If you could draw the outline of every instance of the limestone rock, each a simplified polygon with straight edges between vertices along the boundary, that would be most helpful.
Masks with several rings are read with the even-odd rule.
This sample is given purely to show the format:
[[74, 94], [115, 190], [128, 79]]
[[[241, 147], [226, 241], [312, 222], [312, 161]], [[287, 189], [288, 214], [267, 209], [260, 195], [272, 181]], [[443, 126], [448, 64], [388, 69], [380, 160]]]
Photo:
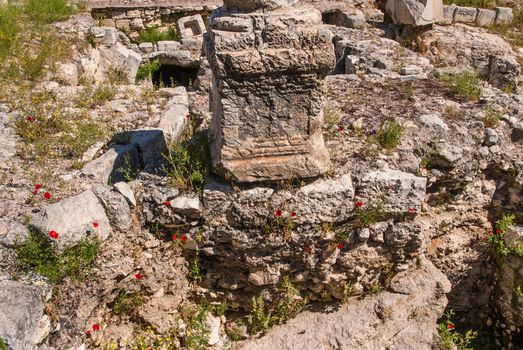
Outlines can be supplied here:
[[446, 277], [427, 260], [423, 260], [421, 268], [408, 270], [397, 274], [392, 281], [392, 290], [369, 296], [361, 300], [354, 299], [339, 309], [330, 313], [306, 311], [283, 325], [275, 327], [261, 338], [248, 340], [235, 345], [233, 349], [265, 350], [280, 349], [299, 350], [306, 349], [329, 350], [334, 348], [341, 349], [383, 350], [388, 349], [431, 349], [433, 338], [436, 333], [436, 321], [443, 314], [447, 301], [444, 293], [450, 291], [450, 284]]
[[44, 302], [43, 304], [41, 293], [37, 287], [10, 280], [0, 281], [0, 337], [6, 345], [8, 350], [33, 350], [49, 333], [51, 324], [49, 319], [44, 313]]
[[0, 244], [6, 247], [10, 248], [14, 248], [21, 244], [23, 244], [29, 235], [29, 232], [26, 226], [14, 221], [9, 221], [5, 219], [0, 219]]
[[157, 164], [163, 159], [163, 155], [168, 152], [167, 142], [164, 131], [160, 129], [140, 129], [131, 131], [130, 136], [129, 143], [135, 145], [139, 150], [141, 155], [144, 171], [149, 172], [153, 172]]
[[86, 164], [82, 170], [82, 175], [91, 177], [103, 183], [113, 183], [125, 180], [124, 175], [125, 169], [128, 168], [132, 171], [140, 168], [140, 158], [136, 145], [117, 145], [112, 147], [100, 157]]
[[224, 0], [224, 4], [227, 8], [231, 9], [235, 9], [244, 10], [250, 11], [258, 9], [267, 9], [272, 10], [283, 7], [287, 7], [291, 6], [299, 0]]
[[455, 11], [457, 7], [454, 3], [450, 5], [444, 5], [443, 8], [443, 15], [442, 19], [438, 23], [444, 25], [448, 25], [453, 24]]
[[[323, 122], [322, 114], [324, 78], [334, 65], [334, 53], [331, 42], [331, 33], [322, 28], [321, 13], [310, 7], [289, 8], [261, 14], [264, 20], [260, 23], [259, 12], [236, 13], [224, 11], [215, 12], [211, 20], [212, 27], [207, 44], [207, 53], [214, 75], [212, 102], [214, 115], [211, 124], [212, 141], [211, 154], [216, 171], [222, 175], [229, 173], [239, 182], [248, 182], [314, 177], [326, 172], [329, 167], [329, 157], [323, 141], [321, 129]], [[245, 9], [290, 4], [295, 1], [228, 1], [225, 6]], [[238, 21], [252, 24], [239, 26], [235, 25]], [[247, 29], [238, 33], [238, 27]]]
[[195, 15], [183, 17], [177, 20], [178, 31], [184, 39], [189, 38], [194, 36], [198, 36], [202, 35], [206, 32], [206, 28], [202, 18], [200, 14]]
[[424, 1], [420, 0], [388, 0], [386, 4], [386, 11], [387, 13], [395, 24], [402, 25], [422, 26], [440, 21], [443, 17], [443, 0], [428, 0]]
[[422, 177], [418, 177], [411, 174], [395, 170], [386, 169], [388, 170], [371, 172], [363, 177], [357, 189], [357, 198], [368, 204], [381, 202], [384, 212], [393, 214], [404, 213], [412, 208], [419, 213], [424, 199], [427, 179]]
[[131, 227], [131, 213], [130, 208], [125, 198], [117, 190], [110, 187], [110, 186], [98, 184], [92, 187], [91, 189], [98, 198], [104, 207], [111, 223], [113, 224], [115, 228], [121, 231], [125, 231]]
[[127, 183], [122, 181], [115, 184], [114, 187], [127, 201], [132, 207], [135, 207], [137, 203], [133, 191]]
[[170, 205], [176, 213], [188, 217], [192, 219], [200, 219], [202, 210], [199, 198], [196, 196], [189, 197], [183, 196], [179, 196], [172, 200]]
[[172, 90], [171, 97], [167, 103], [158, 125], [159, 129], [163, 130], [167, 138], [171, 141], [175, 141], [182, 135], [185, 126], [188, 120], [187, 117], [189, 114], [189, 99], [185, 87], [178, 87], [173, 89]]
[[[53, 240], [60, 250], [68, 246], [74, 245], [91, 235], [95, 235], [104, 241], [112, 232], [109, 220], [102, 205], [95, 194], [90, 189], [75, 196], [70, 197], [48, 206], [44, 209], [32, 219], [31, 225], [38, 229], [42, 234], [46, 235], [52, 230], [58, 233], [58, 239]], [[99, 224], [96, 228], [94, 223]]]
[[129, 83], [134, 83], [135, 81], [136, 75], [141, 62], [141, 54], [127, 48], [120, 43], [116, 43], [113, 47], [101, 47], [99, 48], [101, 60], [101, 66], [97, 69], [104, 74], [112, 70], [120, 71], [124, 73], [127, 78]]
[[318, 180], [299, 189], [295, 196], [290, 201], [289, 207], [300, 213], [295, 222], [301, 223], [305, 222], [309, 223], [320, 224], [326, 222], [340, 222], [346, 220], [351, 214], [353, 207], [354, 189], [352, 183], [350, 174], [346, 174], [336, 179]]
[[502, 24], [509, 24], [512, 22], [513, 18], [513, 12], [512, 8], [508, 7], [498, 7], [495, 9], [496, 13], [496, 18], [495, 22], [497, 25]]

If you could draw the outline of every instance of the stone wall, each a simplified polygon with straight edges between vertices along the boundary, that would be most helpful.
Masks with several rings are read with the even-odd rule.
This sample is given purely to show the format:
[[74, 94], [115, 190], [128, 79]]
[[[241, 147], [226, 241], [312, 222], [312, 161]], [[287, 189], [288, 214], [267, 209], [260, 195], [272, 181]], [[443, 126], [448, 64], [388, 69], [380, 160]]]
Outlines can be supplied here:
[[507, 25], [512, 23], [513, 15], [511, 8], [501, 7], [496, 7], [495, 9], [491, 9], [468, 7], [464, 7], [454, 5], [444, 5], [444, 16], [440, 24], [444, 25], [448, 25], [457, 23], [461, 23], [470, 25], [474, 25], [482, 27], [488, 27], [494, 25]]

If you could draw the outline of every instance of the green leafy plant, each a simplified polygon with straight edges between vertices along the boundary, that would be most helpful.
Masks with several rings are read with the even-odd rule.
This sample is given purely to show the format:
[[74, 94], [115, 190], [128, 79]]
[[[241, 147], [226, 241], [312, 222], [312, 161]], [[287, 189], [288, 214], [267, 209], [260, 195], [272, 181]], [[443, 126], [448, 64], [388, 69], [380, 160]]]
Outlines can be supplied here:
[[457, 348], [457, 350], [475, 350], [470, 346], [473, 341], [478, 335], [478, 331], [469, 330], [463, 335], [456, 331], [454, 323], [451, 320], [454, 312], [450, 311], [445, 314], [446, 318], [443, 322], [438, 324], [438, 333], [440, 337], [439, 345], [445, 349], [449, 350], [453, 350]]
[[185, 345], [188, 349], [193, 350], [203, 350], [207, 348], [209, 336], [210, 332], [205, 324], [205, 321], [210, 311], [210, 306], [207, 302], [203, 302], [198, 305], [197, 311], [186, 321], [187, 327], [187, 336], [185, 340]]
[[448, 89], [449, 88], [453, 95], [458, 98], [470, 101], [475, 101], [479, 100], [481, 92], [480, 80], [474, 73], [466, 72], [455, 74], [443, 74], [438, 77]]
[[128, 182], [132, 181], [136, 178], [140, 171], [140, 169], [136, 167], [131, 164], [130, 157], [127, 153], [124, 156], [124, 164], [115, 171], [120, 174], [126, 182]]
[[152, 74], [156, 72], [160, 69], [161, 65], [159, 61], [158, 60], [154, 60], [149, 62], [148, 62], [141, 65], [138, 69], [136, 77], [137, 81], [141, 81], [152, 77]]
[[17, 253], [18, 261], [23, 265], [34, 269], [37, 273], [49, 279], [51, 283], [60, 283], [64, 278], [68, 277], [77, 282], [81, 282], [86, 276], [98, 254], [100, 247], [99, 241], [95, 238], [87, 238], [74, 246], [66, 247], [63, 252], [59, 252], [52, 246], [44, 235], [32, 230], [26, 242], [17, 248]]
[[488, 241], [491, 247], [495, 253], [499, 256], [505, 256], [509, 255], [511, 251], [509, 247], [507, 247], [504, 240], [504, 236], [510, 226], [514, 225], [515, 215], [513, 214], [505, 215], [496, 222], [496, 231], [490, 236]]
[[8, 350], [6, 345], [0, 336], [0, 350]]
[[342, 283], [341, 287], [342, 289], [342, 298], [341, 300], [342, 304], [348, 304], [350, 298], [353, 294], [354, 290], [354, 282], [349, 281], [347, 282]]
[[384, 123], [378, 131], [376, 137], [376, 142], [380, 145], [382, 149], [391, 150], [395, 148], [399, 143], [405, 131], [405, 126], [395, 120], [391, 120]]

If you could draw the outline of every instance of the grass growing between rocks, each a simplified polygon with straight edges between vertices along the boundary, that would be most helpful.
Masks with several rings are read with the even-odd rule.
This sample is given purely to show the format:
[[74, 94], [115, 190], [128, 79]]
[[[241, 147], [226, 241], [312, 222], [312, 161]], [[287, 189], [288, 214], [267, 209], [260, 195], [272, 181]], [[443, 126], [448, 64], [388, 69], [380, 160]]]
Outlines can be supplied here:
[[118, 295], [115, 301], [112, 312], [116, 315], [129, 314], [133, 312], [138, 307], [144, 304], [145, 301], [141, 292], [137, 291], [138, 292], [133, 292], [121, 291]]
[[449, 89], [453, 96], [459, 99], [469, 101], [475, 101], [479, 100], [481, 94], [480, 79], [474, 73], [466, 72], [455, 74], [442, 74], [438, 77], [443, 84]]
[[209, 150], [209, 138], [207, 132], [198, 132], [189, 140], [173, 147], [168, 154], [164, 156], [166, 164], [162, 167], [169, 180], [170, 185], [177, 186], [200, 193], [202, 192], [206, 177], [210, 174], [211, 168], [211, 160]]
[[161, 31], [155, 27], [148, 28], [143, 30], [139, 32], [139, 36], [137, 41], [138, 43], [151, 42], [155, 44], [159, 41], [181, 41], [181, 36], [172, 25], [167, 31]]
[[379, 144], [381, 148], [388, 151], [392, 150], [397, 147], [400, 142], [403, 135], [405, 131], [405, 126], [395, 120], [391, 120], [384, 123], [378, 131], [376, 137], [375, 141]]
[[80, 282], [84, 280], [89, 270], [93, 267], [93, 263], [97, 256], [100, 248], [100, 242], [94, 238], [88, 238], [74, 246], [68, 247], [60, 253], [53, 247], [45, 236], [32, 230], [27, 241], [17, 249], [17, 253], [18, 259], [21, 265], [34, 269], [34, 271], [46, 278], [53, 284], [59, 283], [67, 277], [76, 282]]
[[521, 243], [514, 246], [507, 246], [505, 242], [504, 237], [510, 227], [513, 226], [516, 220], [516, 215], [512, 214], [508, 214], [501, 217], [496, 223], [496, 229], [493, 233], [489, 238], [488, 242], [497, 258], [505, 257], [509, 255], [523, 256], [523, 244]]
[[249, 333], [252, 334], [256, 334], [260, 332], [265, 332], [272, 327], [283, 323], [293, 318], [301, 312], [308, 301], [300, 297], [299, 292], [290, 281], [288, 277], [284, 277], [279, 289], [279, 295], [276, 301], [272, 305], [267, 305], [261, 295], [257, 297], [253, 297], [251, 301], [252, 305], [252, 311], [248, 317]]

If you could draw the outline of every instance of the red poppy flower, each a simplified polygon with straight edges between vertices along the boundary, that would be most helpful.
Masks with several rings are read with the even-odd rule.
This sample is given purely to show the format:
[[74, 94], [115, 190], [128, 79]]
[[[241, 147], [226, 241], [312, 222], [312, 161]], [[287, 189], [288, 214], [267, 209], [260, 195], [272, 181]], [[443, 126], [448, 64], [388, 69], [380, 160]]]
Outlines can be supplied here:
[[344, 127], [343, 126], [339, 126], [337, 129], [338, 132], [343, 132], [344, 131]]
[[139, 280], [143, 278], [141, 277], [143, 277], [141, 273], [137, 273], [136, 275], [135, 273], [135, 278]]
[[187, 240], [187, 235], [186, 237], [185, 235], [181, 237], [181, 240], [184, 242], [188, 241]]
[[339, 244], [338, 242], [337, 247], [340, 251], [343, 247], [344, 246], [340, 243]]
[[189, 114], [188, 114], [184, 117], [187, 119], [191, 119], [191, 115]]
[[45, 199], [51, 199], [52, 196], [50, 192], [45, 192], [43, 196]]
[[290, 213], [291, 217], [296, 217], [297, 215], [298, 214], [294, 211], [293, 211]]
[[170, 201], [166, 201], [165, 204], [166, 206], [170, 206], [171, 204], [171, 202]]
[[490, 234], [494, 233], [493, 232], [492, 228], [488, 228], [490, 229], [487, 229], [487, 233]]
[[98, 331], [100, 330], [100, 326], [97, 324], [93, 324], [92, 327], [93, 331]]
[[360, 208], [365, 204], [361, 201], [357, 201], [356, 204], [357, 207]]
[[501, 230], [500, 229], [496, 229], [495, 233], [498, 235], [502, 234], [501, 233]]
[[33, 122], [34, 120], [33, 116], [29, 115], [26, 117], [26, 120], [29, 122]]
[[171, 237], [173, 241], [178, 239], [178, 236], [175, 234], [174, 233]]
[[34, 189], [38, 190], [38, 189], [42, 188], [42, 184], [37, 183], [37, 184], [34, 185]]
[[95, 221], [95, 222], [92, 223], [92, 224], [94, 228], [98, 228], [99, 227], [99, 223]]
[[90, 334], [92, 333], [88, 330], [84, 333], [88, 336], [92, 335]]
[[415, 209], [413, 208], [409, 208], [408, 211], [410, 214], [414, 214], [415, 213]]
[[52, 229], [49, 233], [49, 236], [54, 239], [58, 239], [58, 235], [59, 236], [57, 232], [53, 230]]
[[447, 326], [448, 331], [449, 330], [453, 330], [455, 327], [453, 323], [449, 323]]
[[304, 251], [306, 254], [310, 254], [312, 251], [312, 249], [310, 247], [306, 247], [305, 249], [304, 247]]
[[38, 189], [35, 189], [31, 192], [35, 195], [38, 194]]
[[277, 217], [281, 217], [282, 215], [282, 211], [280, 210], [276, 210], [274, 215]]

